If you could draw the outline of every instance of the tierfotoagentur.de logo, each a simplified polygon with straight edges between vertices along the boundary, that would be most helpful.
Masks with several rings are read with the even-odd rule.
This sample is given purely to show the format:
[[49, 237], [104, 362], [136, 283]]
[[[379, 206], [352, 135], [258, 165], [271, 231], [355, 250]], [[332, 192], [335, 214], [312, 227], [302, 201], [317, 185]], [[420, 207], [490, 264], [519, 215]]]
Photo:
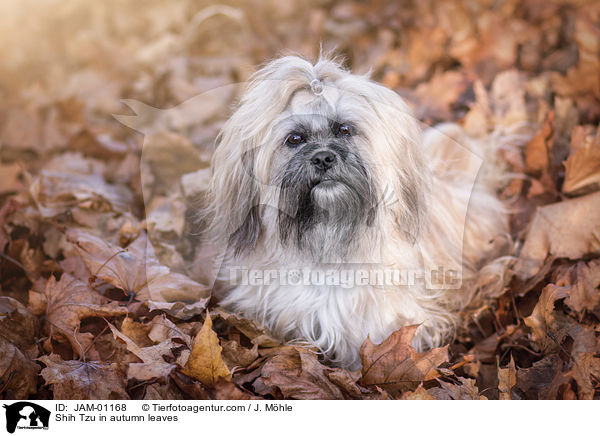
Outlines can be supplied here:
[[11, 434], [15, 432], [15, 430], [27, 430], [42, 429], [47, 430], [49, 427], [49, 423], [51, 412], [45, 408], [34, 403], [25, 401], [21, 401], [8, 405], [2, 405], [5, 409], [6, 425], [6, 430]]

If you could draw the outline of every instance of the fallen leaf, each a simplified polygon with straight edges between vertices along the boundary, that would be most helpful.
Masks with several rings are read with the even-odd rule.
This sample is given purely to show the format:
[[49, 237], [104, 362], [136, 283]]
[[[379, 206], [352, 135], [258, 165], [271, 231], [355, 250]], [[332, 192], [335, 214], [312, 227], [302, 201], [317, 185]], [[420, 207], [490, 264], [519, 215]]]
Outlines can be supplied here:
[[560, 344], [566, 333], [554, 315], [554, 305], [556, 300], [569, 296], [564, 288], [550, 284], [544, 288], [537, 304], [529, 317], [524, 318], [525, 323], [532, 331], [532, 338], [540, 347], [542, 351], [547, 352], [556, 349]]
[[546, 356], [538, 361], [534, 362], [532, 366], [527, 368], [519, 368], [517, 371], [517, 387], [522, 391], [526, 393], [526, 399], [539, 399], [541, 394], [551, 383], [556, 373], [559, 370], [560, 364], [557, 354], [552, 354], [554, 355]]
[[37, 392], [37, 379], [40, 369], [39, 365], [36, 364], [29, 358], [14, 344], [0, 335], [0, 385], [1, 389], [5, 394], [5, 399], [26, 399]]
[[597, 73], [600, 69], [600, 60], [597, 54], [600, 49], [600, 29], [587, 14], [582, 14], [575, 19], [574, 26], [574, 38], [577, 43], [579, 51], [577, 64], [568, 69], [566, 76], [555, 72], [552, 76], [553, 87], [558, 94], [565, 96], [571, 96], [582, 94], [591, 93], [596, 99], [600, 97], [600, 77]]
[[132, 362], [128, 364], [127, 371], [127, 379], [134, 379], [140, 381], [151, 380], [157, 378], [166, 381], [171, 373], [177, 366], [164, 360], [164, 356], [173, 357], [172, 349], [176, 347], [169, 339], [156, 345], [143, 347], [135, 343], [133, 340], [117, 330], [113, 325], [109, 324], [114, 337], [119, 339], [125, 343], [128, 351], [129, 351], [142, 361], [142, 363]]
[[157, 305], [159, 309], [171, 311], [181, 317], [190, 317], [202, 312], [208, 300], [209, 289], [180, 273], [171, 272], [169, 268], [160, 264], [145, 233], [141, 233], [135, 241], [125, 248], [112, 245], [91, 234], [70, 230], [67, 234], [70, 240], [74, 242], [81, 256], [92, 275], [99, 278], [128, 293], [135, 295], [138, 300]]
[[408, 391], [403, 393], [401, 397], [402, 400], [435, 400], [435, 397], [433, 396], [429, 393], [421, 386], [420, 386], [414, 391]]
[[245, 335], [252, 343], [261, 347], [274, 347], [278, 346], [282, 343], [271, 336], [251, 320], [241, 317], [241, 316], [229, 313], [220, 308], [216, 308], [211, 312], [213, 316], [217, 316], [223, 319], [229, 326], [233, 327]]
[[39, 351], [36, 343], [36, 339], [39, 327], [39, 321], [23, 304], [12, 298], [4, 296], [0, 296], [0, 336], [11, 342], [27, 356], [32, 359], [38, 356]]
[[[296, 399], [317, 399], [326, 400], [351, 398], [347, 389], [341, 389], [339, 384], [347, 384], [348, 380], [343, 381], [338, 373], [333, 378], [337, 383], [333, 382], [329, 377], [331, 369], [320, 363], [314, 351], [294, 346], [285, 346], [277, 349], [272, 349], [269, 356], [260, 371], [260, 376], [253, 385], [257, 393], [262, 395], [271, 394], [277, 398]], [[338, 370], [342, 372], [348, 372], [345, 370]]]
[[511, 355], [511, 359], [507, 367], [503, 368], [498, 368], [498, 385], [499, 395], [501, 400], [512, 400], [512, 388], [516, 385], [517, 381], [517, 375], [515, 367], [515, 363], [513, 358]]
[[515, 270], [523, 280], [533, 276], [540, 270], [548, 254], [554, 257], [565, 257], [571, 259], [577, 259], [585, 255], [600, 251], [600, 192], [538, 208], [532, 221], [519, 257], [519, 262]]
[[223, 379], [219, 379], [215, 384], [212, 391], [208, 393], [213, 399], [218, 400], [245, 400], [256, 399], [257, 397], [253, 396], [242, 390], [232, 382]]
[[415, 389], [422, 381], [434, 379], [438, 375], [436, 368], [443, 363], [449, 360], [447, 347], [437, 348], [421, 353], [416, 353], [410, 344], [418, 325], [404, 327], [395, 332], [379, 345], [374, 345], [369, 338], [363, 343], [360, 352], [362, 367], [362, 376], [359, 383], [364, 386], [377, 385], [393, 394]]
[[415, 97], [419, 100], [418, 119], [447, 120], [451, 120], [453, 115], [452, 106], [467, 89], [471, 84], [466, 74], [458, 71], [446, 71], [444, 72], [435, 74], [430, 81], [419, 84], [415, 91]]
[[439, 382], [441, 386], [440, 388], [430, 388], [427, 392], [437, 399], [444, 400], [452, 399], [455, 400], [487, 400], [487, 397], [481, 395], [476, 385], [476, 380], [462, 377], [458, 377], [459, 384], [457, 384], [446, 382], [440, 380]]
[[93, 338], [92, 333], [80, 333], [79, 329], [81, 320], [91, 317], [114, 317], [126, 315], [128, 311], [126, 307], [122, 307], [116, 302], [110, 302], [104, 297], [89, 287], [87, 283], [78, 280], [67, 274], [63, 274], [58, 282], [52, 275], [47, 282], [45, 293], [47, 301], [47, 307], [46, 311], [47, 323], [51, 337], [60, 341], [62, 336], [68, 340], [72, 347], [74, 353], [78, 356], [84, 356], [86, 350], [91, 345]]
[[172, 322], [163, 314], [154, 317], [150, 324], [149, 328], [148, 337], [156, 343], [162, 342], [166, 340], [177, 340], [187, 346], [191, 349], [192, 343], [190, 336], [180, 329], [181, 325], [178, 326]]
[[121, 332], [135, 343], [141, 347], [148, 347], [153, 345], [153, 341], [149, 337], [148, 335], [150, 327], [147, 325], [134, 321], [130, 317], [126, 317], [121, 324]]
[[208, 387], [212, 387], [220, 379], [231, 380], [231, 373], [222, 360], [222, 349], [217, 335], [212, 328], [212, 321], [210, 316], [207, 311], [206, 319], [202, 328], [195, 338], [190, 356], [182, 372], [186, 375], [199, 381]]
[[183, 400], [185, 399], [181, 391], [172, 384], [168, 384], [164, 385], [159, 383], [153, 383], [145, 387], [144, 395], [142, 399], [145, 401], [168, 400]]
[[591, 185], [597, 185], [600, 181], [600, 128], [596, 131], [595, 135], [590, 126], [576, 126], [573, 130], [571, 136], [571, 141], [570, 154], [568, 158], [564, 163], [565, 169], [565, 179], [563, 183], [562, 191], [569, 194]]
[[108, 208], [127, 213], [133, 201], [132, 193], [126, 187], [108, 184], [100, 174], [82, 174], [43, 170], [39, 176], [30, 187], [30, 194], [35, 201], [41, 213], [46, 217], [52, 217], [65, 212], [71, 208], [85, 202], [95, 205], [96, 209], [101, 209], [105, 204]]
[[0, 194], [4, 194], [8, 192], [19, 191], [23, 188], [23, 184], [19, 181], [19, 176], [22, 171], [22, 166], [16, 163], [6, 165], [0, 164]]
[[574, 362], [570, 373], [576, 381], [579, 389], [578, 399], [594, 400], [597, 386], [596, 381], [600, 379], [600, 358], [597, 356], [600, 351], [600, 342], [593, 330], [588, 328], [583, 328], [575, 335], [573, 345], [572, 354]]
[[238, 340], [224, 340], [222, 343], [223, 352], [222, 354], [223, 360], [227, 367], [233, 370], [238, 367], [247, 367], [258, 358], [258, 346], [254, 345], [251, 349], [242, 346]]
[[124, 400], [130, 398], [125, 389], [126, 388], [124, 375], [118, 363], [106, 364], [99, 362], [65, 361], [55, 353], [37, 358], [47, 367], [41, 370], [41, 374], [47, 385], [51, 385], [53, 390], [53, 400]]
[[596, 260], [588, 262], [579, 262], [562, 273], [556, 282], [557, 286], [563, 287], [568, 295], [565, 301], [568, 306], [579, 313], [588, 312], [593, 312], [600, 302], [600, 292], [597, 291], [600, 284], [600, 261]]
[[554, 113], [550, 112], [543, 125], [533, 138], [525, 145], [525, 159], [526, 169], [532, 173], [539, 173], [548, 172], [551, 162], [551, 155], [554, 142], [553, 123], [554, 117]]

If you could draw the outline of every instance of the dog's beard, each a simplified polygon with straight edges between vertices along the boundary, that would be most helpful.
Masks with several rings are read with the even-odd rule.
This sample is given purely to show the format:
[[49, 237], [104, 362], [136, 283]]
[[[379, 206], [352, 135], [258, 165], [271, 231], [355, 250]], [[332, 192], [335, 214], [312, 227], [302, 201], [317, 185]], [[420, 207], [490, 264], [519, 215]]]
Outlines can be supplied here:
[[356, 242], [359, 233], [372, 224], [376, 210], [376, 195], [373, 182], [362, 158], [356, 153], [343, 146], [332, 147], [339, 157], [340, 163], [326, 173], [321, 173], [310, 166], [308, 158], [319, 146], [308, 146], [290, 159], [284, 171], [280, 186], [278, 226], [282, 244], [295, 244], [302, 253], [307, 254], [314, 262], [344, 261]]

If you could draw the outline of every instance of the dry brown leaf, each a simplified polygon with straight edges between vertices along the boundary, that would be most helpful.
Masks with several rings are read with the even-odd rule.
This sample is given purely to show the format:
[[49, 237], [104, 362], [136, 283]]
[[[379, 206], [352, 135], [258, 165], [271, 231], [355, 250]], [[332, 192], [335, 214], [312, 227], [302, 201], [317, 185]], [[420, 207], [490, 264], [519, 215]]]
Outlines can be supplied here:
[[594, 133], [591, 126], [577, 126], [572, 130], [570, 155], [564, 163], [565, 169], [565, 178], [562, 189], [566, 193], [572, 193], [583, 188], [600, 183], [600, 128]]
[[68, 236], [70, 240], [75, 242], [79, 252], [91, 274], [128, 293], [134, 294], [138, 300], [151, 302], [151, 307], [167, 311], [172, 315], [184, 318], [188, 318], [198, 314], [203, 310], [208, 300], [209, 289], [202, 285], [179, 273], [171, 272], [169, 268], [159, 263], [145, 233], [141, 233], [139, 237], [131, 244], [125, 248], [112, 245], [93, 235], [77, 231], [69, 231]]
[[556, 281], [556, 285], [564, 287], [569, 296], [565, 301], [567, 305], [576, 311], [582, 313], [586, 311], [593, 312], [600, 302], [600, 293], [597, 288], [600, 286], [600, 261], [596, 260], [588, 262], [580, 262], [564, 271], [560, 274]]
[[438, 375], [436, 368], [443, 363], [449, 360], [447, 347], [436, 348], [422, 353], [417, 353], [410, 345], [418, 325], [404, 327], [395, 332], [379, 345], [374, 345], [369, 338], [363, 343], [360, 352], [362, 364], [362, 377], [359, 383], [364, 386], [377, 385], [393, 394], [415, 389], [422, 381], [434, 379]]
[[64, 213], [72, 207], [86, 202], [99, 210], [105, 205], [112, 209], [122, 212], [127, 212], [133, 202], [133, 196], [130, 190], [124, 186], [108, 184], [100, 174], [82, 174], [44, 170], [30, 187], [30, 193], [44, 217], [52, 217], [60, 213]]
[[517, 374], [513, 357], [511, 355], [511, 359], [507, 367], [503, 368], [498, 368], [498, 384], [499, 396], [501, 400], [512, 400], [512, 388], [516, 385], [517, 381]]
[[19, 399], [26, 399], [37, 392], [37, 379], [40, 367], [36, 364], [14, 344], [0, 335], [0, 385], [3, 393], [5, 391], [8, 398]]
[[109, 365], [98, 362], [66, 361], [56, 354], [42, 356], [38, 360], [47, 366], [41, 372], [46, 384], [52, 386], [54, 400], [117, 400], [130, 399], [126, 391], [125, 378], [119, 364], [113, 363]]
[[164, 356], [173, 357], [172, 349], [176, 347], [171, 340], [167, 340], [152, 346], [143, 347], [134, 342], [133, 340], [117, 330], [113, 325], [109, 324], [114, 337], [123, 341], [126, 345], [128, 351], [129, 351], [142, 361], [142, 363], [133, 362], [128, 364], [127, 371], [127, 379], [133, 379], [141, 381], [151, 380], [157, 378], [166, 381], [176, 365], [165, 361]]
[[146, 205], [146, 221], [149, 232], [154, 240], [154, 235], [159, 235], [161, 240], [171, 240], [175, 241], [184, 233], [186, 206], [180, 194], [165, 197], [159, 196], [154, 197], [150, 203]]
[[7, 165], [0, 164], [0, 194], [4, 194], [8, 192], [19, 191], [23, 188], [23, 184], [19, 180], [19, 176], [22, 171], [22, 166], [16, 163], [11, 164]]
[[213, 316], [217, 316], [221, 318], [229, 325], [244, 334], [252, 343], [261, 347], [275, 347], [281, 345], [280, 341], [272, 337], [266, 332], [258, 326], [251, 320], [242, 317], [238, 315], [228, 313], [220, 308], [216, 308], [211, 312]]
[[429, 393], [421, 386], [420, 386], [414, 391], [408, 391], [403, 393], [401, 397], [402, 400], [435, 400], [435, 397], [433, 396]]
[[216, 383], [211, 393], [211, 397], [217, 400], [246, 400], [255, 399], [258, 397], [255, 397], [242, 390], [232, 382], [223, 379], [219, 379]]
[[190, 356], [182, 372], [186, 375], [195, 379], [207, 386], [212, 387], [220, 379], [231, 380], [231, 374], [229, 370], [222, 360], [222, 349], [217, 335], [212, 328], [212, 319], [207, 311], [206, 319], [202, 328], [195, 338]]
[[428, 393], [437, 399], [443, 400], [447, 400], [451, 399], [456, 400], [488, 400], [485, 396], [481, 395], [476, 385], [476, 380], [462, 377], [458, 377], [459, 384], [455, 384], [439, 380], [441, 388], [434, 388], [428, 389]]
[[[150, 198], [150, 192], [166, 194], [165, 187], [169, 187], [178, 182], [184, 174], [195, 171], [208, 166], [208, 163], [204, 161], [189, 139], [182, 135], [164, 130], [147, 133], [144, 140], [141, 165], [148, 168], [152, 175], [153, 187], [152, 191], [145, 191], [146, 198]], [[169, 110], [159, 110], [132, 100], [126, 100], [127, 105], [133, 105], [135, 110], [144, 118], [145, 114], [140, 112], [155, 113], [168, 119], [181, 111], [186, 106]], [[146, 187], [150, 187], [151, 183], [143, 177], [142, 183]], [[202, 95], [194, 101], [202, 100]], [[150, 125], [153, 130], [158, 125]]]
[[453, 114], [452, 105], [457, 102], [462, 93], [466, 91], [470, 84], [466, 74], [456, 71], [448, 71], [435, 74], [430, 81], [421, 83], [415, 90], [415, 97], [419, 100], [418, 115], [419, 119], [448, 120], [452, 119]]
[[181, 391], [176, 388], [173, 384], [168, 384], [164, 385], [159, 383], [153, 383], [145, 387], [144, 395], [142, 399], [146, 401], [151, 400], [155, 401], [158, 400], [183, 400], [185, 399]]
[[242, 346], [239, 341], [235, 340], [223, 340], [222, 343], [223, 352], [222, 354], [223, 360], [227, 367], [233, 371], [239, 367], [246, 367], [252, 364], [258, 357], [258, 345], [254, 345], [251, 349]]
[[27, 356], [32, 359], [38, 356], [39, 351], [36, 342], [39, 323], [38, 319], [22, 304], [16, 300], [10, 297], [0, 296], [0, 336], [11, 342]]
[[600, 358], [597, 357], [600, 350], [600, 341], [593, 330], [588, 328], [582, 328], [574, 338], [573, 348], [571, 353], [574, 361], [573, 366], [570, 373], [576, 381], [579, 389], [578, 399], [594, 400], [597, 382], [600, 378]]
[[554, 142], [553, 122], [554, 118], [554, 113], [550, 112], [543, 125], [533, 138], [525, 145], [525, 159], [526, 169], [532, 173], [538, 173], [547, 172], [551, 163], [551, 155]]
[[348, 371], [340, 369], [336, 370], [327, 367], [320, 363], [315, 352], [304, 348], [291, 346], [285, 346], [271, 350], [271, 354], [267, 359], [260, 372], [260, 376], [254, 383], [255, 391], [262, 395], [270, 394], [278, 398], [301, 399], [319, 399], [324, 400], [352, 398], [358, 392], [364, 392], [356, 385], [356, 381]]
[[594, 23], [590, 16], [582, 12], [575, 20], [575, 31], [574, 38], [577, 43], [579, 51], [577, 64], [569, 69], [564, 76], [558, 73], [554, 73], [552, 77], [553, 85], [556, 92], [561, 95], [571, 96], [581, 94], [590, 93], [594, 95], [596, 99], [600, 97], [600, 76], [598, 72], [600, 69], [600, 60], [598, 53], [600, 49], [600, 27]]
[[556, 300], [569, 296], [564, 288], [550, 284], [544, 288], [538, 302], [530, 316], [524, 319], [525, 324], [532, 330], [532, 338], [540, 347], [542, 351], [547, 352], [557, 348], [567, 332], [562, 331], [562, 327], [557, 320], [554, 314], [554, 305]]
[[84, 356], [85, 352], [92, 343], [93, 337], [91, 333], [79, 333], [80, 320], [91, 317], [111, 317], [127, 315], [128, 311], [126, 307], [122, 307], [116, 302], [110, 302], [105, 298], [89, 287], [87, 283], [78, 280], [67, 274], [63, 274], [58, 283], [52, 275], [48, 280], [45, 292], [47, 303], [46, 315], [51, 337], [60, 341], [60, 336], [67, 339], [71, 345], [74, 353], [78, 356]]
[[532, 221], [522, 249], [516, 271], [522, 279], [526, 279], [535, 275], [541, 268], [548, 254], [554, 257], [565, 257], [571, 259], [577, 259], [587, 254], [599, 252], [600, 248], [600, 193], [594, 193], [588, 195], [538, 208]]
[[148, 325], [137, 322], [133, 320], [129, 317], [126, 317], [123, 321], [121, 325], [121, 332], [130, 339], [136, 344], [143, 348], [153, 345], [153, 341], [149, 337], [148, 335], [150, 327]]
[[163, 314], [154, 317], [150, 324], [150, 329], [148, 333], [149, 338], [156, 343], [162, 342], [166, 340], [174, 340], [186, 345], [187, 347], [191, 349], [192, 343], [190, 336], [180, 329], [181, 325], [176, 325], [172, 322]]

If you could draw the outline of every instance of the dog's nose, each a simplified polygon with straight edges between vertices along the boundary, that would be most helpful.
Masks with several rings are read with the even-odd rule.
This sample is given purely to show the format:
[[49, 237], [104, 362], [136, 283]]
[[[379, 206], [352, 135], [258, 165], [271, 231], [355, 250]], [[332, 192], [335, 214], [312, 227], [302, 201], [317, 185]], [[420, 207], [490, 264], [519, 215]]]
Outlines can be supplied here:
[[324, 171], [330, 169], [334, 165], [336, 160], [336, 156], [333, 152], [329, 151], [319, 151], [313, 155], [311, 159], [311, 163], [318, 169]]

